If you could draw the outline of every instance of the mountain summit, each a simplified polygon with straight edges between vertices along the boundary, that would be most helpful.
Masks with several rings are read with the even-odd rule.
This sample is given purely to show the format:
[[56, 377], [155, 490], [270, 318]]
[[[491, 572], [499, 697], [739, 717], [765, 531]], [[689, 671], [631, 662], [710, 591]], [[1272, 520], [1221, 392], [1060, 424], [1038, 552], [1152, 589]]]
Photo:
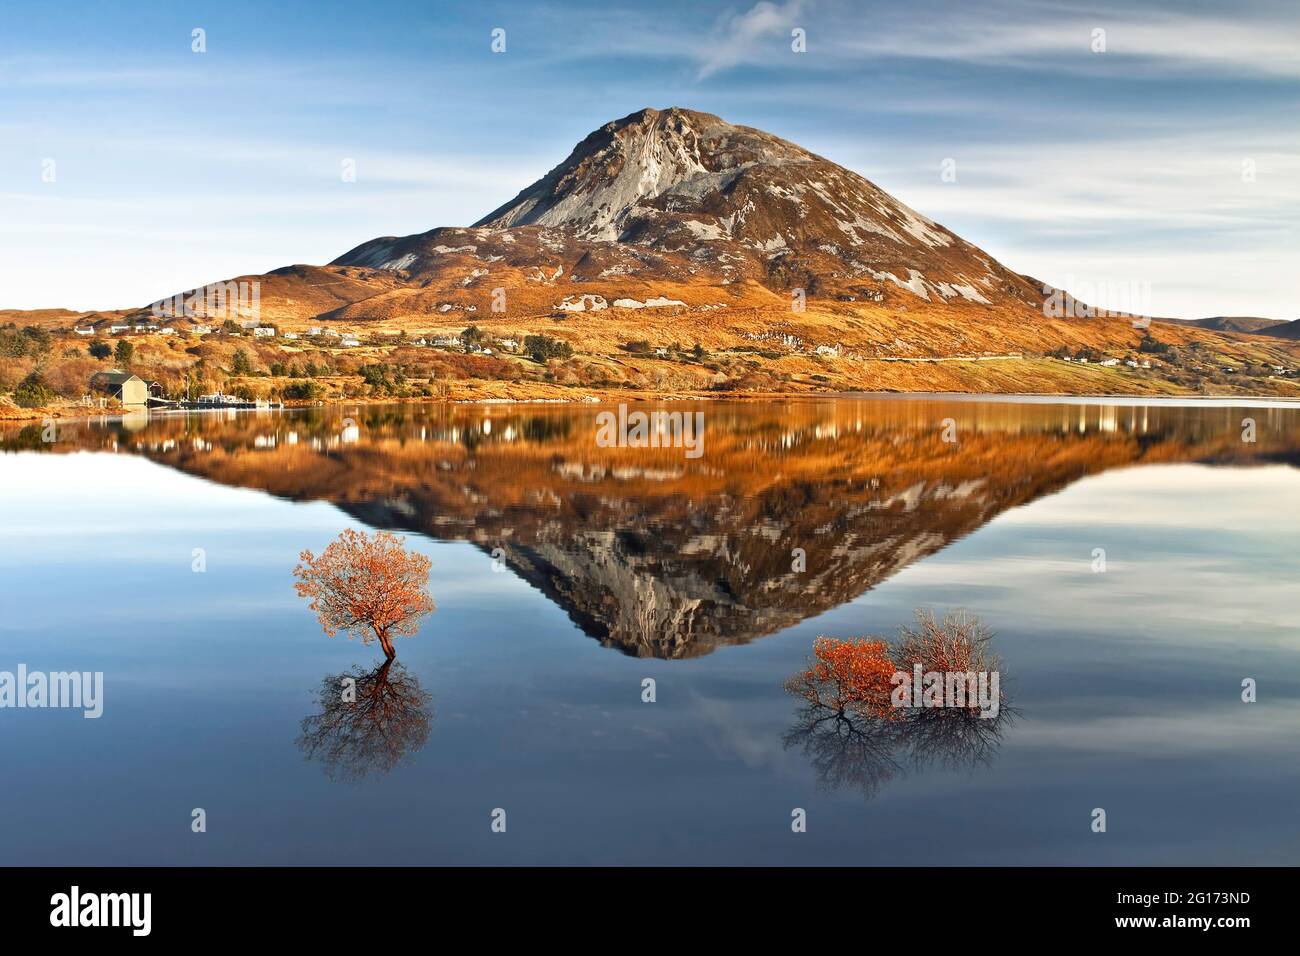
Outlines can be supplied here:
[[[608, 241], [633, 239], [637, 224], [651, 224], [674, 216], [685, 222], [692, 213], [716, 219], [702, 208], [702, 200], [728, 192], [751, 169], [817, 161], [815, 156], [783, 140], [752, 128], [730, 125], [714, 115], [677, 108], [665, 110], [645, 109], [605, 125], [581, 141], [564, 162], [474, 225], [499, 228], [530, 224], [571, 229], [582, 238]], [[726, 226], [710, 221], [720, 233], [733, 234]], [[744, 218], [726, 224], [740, 229]]]

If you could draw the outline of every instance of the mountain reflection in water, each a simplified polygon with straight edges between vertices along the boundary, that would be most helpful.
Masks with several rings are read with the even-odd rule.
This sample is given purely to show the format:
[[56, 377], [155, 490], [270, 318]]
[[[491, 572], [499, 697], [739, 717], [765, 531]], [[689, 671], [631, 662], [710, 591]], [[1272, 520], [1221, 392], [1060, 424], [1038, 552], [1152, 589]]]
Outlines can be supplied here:
[[[861, 399], [779, 403], [696, 403], [671, 407], [705, 412], [704, 456], [688, 460], [682, 449], [605, 448], [596, 444], [598, 406], [348, 406], [262, 413], [150, 414], [144, 421], [104, 419], [60, 425], [56, 443], [41, 442], [40, 425], [0, 432], [0, 450], [133, 453], [196, 476], [297, 501], [326, 500], [370, 526], [474, 542], [559, 605], [585, 633], [630, 655], [683, 659], [767, 635], [844, 603], [1006, 511], [1062, 489], [1082, 477], [1125, 466], [1183, 462], [1238, 465], [1300, 461], [1300, 407], [1196, 407], [1130, 404], [980, 404], [940, 399]], [[1255, 419], [1257, 441], [1243, 441], [1243, 417]], [[943, 441], [945, 418], [954, 422], [956, 443]]]

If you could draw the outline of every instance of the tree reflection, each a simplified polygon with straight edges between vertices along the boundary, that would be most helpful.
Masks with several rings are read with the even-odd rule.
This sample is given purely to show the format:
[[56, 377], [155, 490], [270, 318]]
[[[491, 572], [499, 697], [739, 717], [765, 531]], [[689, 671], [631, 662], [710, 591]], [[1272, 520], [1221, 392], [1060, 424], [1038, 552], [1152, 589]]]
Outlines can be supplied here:
[[909, 771], [935, 767], [951, 770], [970, 769], [991, 764], [999, 749], [1006, 729], [1017, 714], [1006, 702], [995, 718], [984, 718], [965, 710], [940, 709], [916, 711], [901, 719], [856, 716], [822, 705], [805, 705], [782, 739], [786, 750], [797, 748], [809, 759], [820, 787], [825, 790], [856, 789], [867, 799], [873, 798], [888, 781]]
[[897, 751], [896, 728], [887, 720], [851, 717], [825, 706], [809, 705], [799, 711], [797, 719], [783, 738], [784, 749], [800, 748], [811, 763], [819, 785], [824, 790], [858, 789], [867, 800], [873, 798], [881, 787], [904, 770]]
[[432, 721], [431, 695], [423, 690], [417, 678], [393, 660], [386, 660], [372, 671], [355, 664], [352, 670], [322, 679], [319, 699], [321, 713], [305, 717], [297, 744], [308, 760], [320, 760], [329, 779], [356, 782], [372, 774], [385, 774], [423, 747], [429, 735]]

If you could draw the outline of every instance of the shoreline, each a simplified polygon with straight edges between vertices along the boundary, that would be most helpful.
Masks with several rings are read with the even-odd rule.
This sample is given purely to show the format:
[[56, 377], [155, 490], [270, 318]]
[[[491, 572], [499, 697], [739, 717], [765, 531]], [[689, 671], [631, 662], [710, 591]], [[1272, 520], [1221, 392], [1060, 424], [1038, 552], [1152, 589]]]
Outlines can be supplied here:
[[978, 402], [1014, 404], [1061, 404], [1095, 406], [1117, 404], [1158, 407], [1216, 407], [1285, 408], [1300, 407], [1300, 398], [1259, 395], [1156, 395], [1137, 393], [1101, 393], [1083, 394], [1040, 392], [988, 392], [867, 391], [678, 394], [660, 395], [637, 392], [622, 394], [601, 391], [572, 398], [544, 397], [519, 398], [499, 397], [471, 398], [343, 398], [306, 402], [285, 402], [282, 408], [266, 409], [130, 408], [101, 409], [95, 415], [74, 404], [61, 408], [24, 409], [13, 406], [0, 408], [0, 427], [29, 425], [50, 420], [63, 423], [82, 422], [102, 418], [120, 418], [141, 412], [190, 415], [234, 411], [261, 414], [311, 408], [399, 405], [439, 406], [466, 405], [499, 406], [530, 405], [562, 406], [577, 405], [657, 404], [840, 401], [844, 400]]

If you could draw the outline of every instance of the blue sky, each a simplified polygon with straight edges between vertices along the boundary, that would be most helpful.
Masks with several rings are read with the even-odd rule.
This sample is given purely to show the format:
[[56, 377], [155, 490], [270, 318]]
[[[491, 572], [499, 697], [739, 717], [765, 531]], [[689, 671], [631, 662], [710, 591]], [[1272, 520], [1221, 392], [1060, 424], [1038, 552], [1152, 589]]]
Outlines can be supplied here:
[[[143, 303], [209, 281], [297, 262], [324, 263], [366, 239], [472, 222], [556, 164], [592, 128], [646, 106], [684, 105], [773, 132], [853, 169], [1018, 270], [1070, 289], [1146, 286], [1156, 315], [1256, 314], [1291, 319], [1300, 316], [1300, 10], [1295, 2], [1073, 4], [1016, 0], [884, 3], [795, 0], [753, 3], [601, 2], [139, 3], [5, 1], [0, 32], [0, 307], [111, 308]], [[791, 52], [793, 28], [806, 30], [807, 53]], [[190, 51], [194, 28], [206, 30], [207, 53]], [[506, 52], [489, 49], [495, 27], [506, 29]], [[356, 160], [356, 182], [342, 182], [343, 160]], [[941, 179], [944, 159], [956, 160], [956, 182]], [[1105, 31], [1105, 52], [1092, 51], [1098, 29]]]

